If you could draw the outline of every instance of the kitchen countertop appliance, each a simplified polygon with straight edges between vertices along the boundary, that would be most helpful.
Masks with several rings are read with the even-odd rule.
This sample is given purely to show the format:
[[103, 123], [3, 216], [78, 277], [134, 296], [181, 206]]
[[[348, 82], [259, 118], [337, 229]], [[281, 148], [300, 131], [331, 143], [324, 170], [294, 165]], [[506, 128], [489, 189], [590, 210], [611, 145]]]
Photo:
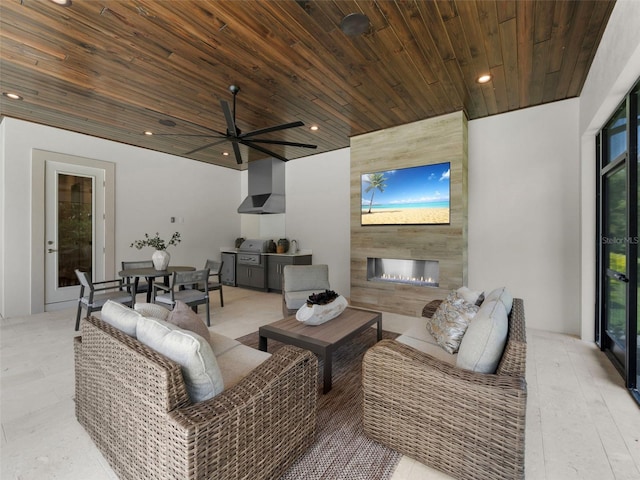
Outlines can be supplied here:
[[237, 256], [237, 263], [241, 265], [263, 266], [263, 253], [267, 252], [268, 246], [268, 240], [254, 239], [245, 239], [239, 246]]
[[245, 287], [266, 290], [267, 286], [266, 277], [266, 265], [264, 253], [268, 250], [268, 240], [254, 239], [248, 239], [241, 243], [237, 253], [237, 264], [236, 279], [238, 287]]

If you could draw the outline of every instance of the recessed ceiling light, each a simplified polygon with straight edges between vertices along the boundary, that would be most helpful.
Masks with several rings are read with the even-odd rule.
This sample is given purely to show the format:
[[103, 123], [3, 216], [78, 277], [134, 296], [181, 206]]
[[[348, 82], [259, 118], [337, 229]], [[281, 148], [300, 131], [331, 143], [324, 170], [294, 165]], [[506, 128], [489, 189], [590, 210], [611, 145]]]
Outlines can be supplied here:
[[224, 157], [225, 156], [229, 156], [229, 152], [226, 152], [226, 151], [222, 153]]
[[144, 132], [144, 134], [148, 136], [152, 136], [153, 134], [153, 132], [147, 130], [147, 131]]
[[72, 0], [50, 0], [54, 3], [60, 6], [67, 7], [71, 6], [72, 4]]
[[15, 93], [9, 92], [3, 92], [2, 95], [8, 98], [15, 100], [23, 100], [23, 97]]
[[483, 74], [476, 79], [476, 82], [480, 84], [484, 84], [487, 83], [492, 80], [492, 75], [490, 74]]
[[310, 125], [310, 130], [315, 131], [316, 131], [320, 128], [316, 125], [312, 125], [311, 127]]

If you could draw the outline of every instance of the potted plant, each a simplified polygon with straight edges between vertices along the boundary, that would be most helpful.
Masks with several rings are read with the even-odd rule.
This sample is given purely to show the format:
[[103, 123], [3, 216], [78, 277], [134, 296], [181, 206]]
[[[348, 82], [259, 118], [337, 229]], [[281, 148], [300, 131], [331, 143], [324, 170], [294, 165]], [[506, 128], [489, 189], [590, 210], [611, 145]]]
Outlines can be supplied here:
[[160, 237], [158, 232], [156, 232], [154, 237], [150, 237], [146, 232], [144, 235], [144, 239], [140, 240], [136, 240], [129, 246], [139, 249], [148, 246], [154, 248], [155, 250], [152, 256], [153, 265], [156, 270], [166, 270], [170, 260], [170, 254], [166, 251], [169, 246], [175, 246], [181, 242], [180, 232], [175, 232], [168, 242], [161, 238]]

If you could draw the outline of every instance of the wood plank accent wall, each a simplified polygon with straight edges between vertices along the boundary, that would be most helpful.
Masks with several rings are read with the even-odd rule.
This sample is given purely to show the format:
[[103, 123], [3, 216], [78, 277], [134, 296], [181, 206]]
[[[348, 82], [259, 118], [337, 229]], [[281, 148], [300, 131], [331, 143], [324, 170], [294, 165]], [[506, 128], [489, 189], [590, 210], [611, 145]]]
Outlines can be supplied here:
[[[351, 138], [351, 220], [351, 294], [350, 301], [351, 305], [412, 316], [420, 316], [424, 305], [431, 300], [445, 297], [448, 292], [467, 283], [467, 221], [468, 217], [467, 168], [467, 119], [463, 111], [453, 113]], [[450, 225], [374, 226], [361, 226], [360, 220], [361, 204], [361, 174], [436, 163], [450, 162], [450, 192], [451, 214]], [[367, 281], [367, 257], [430, 260], [439, 260], [439, 288]]]

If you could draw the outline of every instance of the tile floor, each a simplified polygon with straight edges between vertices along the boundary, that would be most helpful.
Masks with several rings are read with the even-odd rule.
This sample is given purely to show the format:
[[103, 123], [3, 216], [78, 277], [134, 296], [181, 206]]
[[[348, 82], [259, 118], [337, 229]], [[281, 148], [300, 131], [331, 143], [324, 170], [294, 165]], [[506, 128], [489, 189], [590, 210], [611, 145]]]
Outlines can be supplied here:
[[[531, 480], [605, 480], [640, 479], [640, 410], [623, 387], [620, 376], [596, 347], [570, 336], [529, 329], [527, 379], [529, 388], [526, 448], [526, 479]], [[0, 320], [0, 417], [2, 428], [0, 440], [1, 457], [0, 478], [7, 480], [63, 479], [68, 480], [115, 480], [115, 475], [74, 417], [72, 340], [75, 317], [73, 308], [56, 312]], [[225, 287], [225, 307], [220, 309], [217, 291], [212, 294], [212, 330], [234, 338], [250, 333], [260, 325], [281, 319], [280, 295]], [[404, 456], [394, 473], [393, 480], [448, 479], [444, 475]], [[383, 328], [400, 333], [420, 319], [384, 313]]]

